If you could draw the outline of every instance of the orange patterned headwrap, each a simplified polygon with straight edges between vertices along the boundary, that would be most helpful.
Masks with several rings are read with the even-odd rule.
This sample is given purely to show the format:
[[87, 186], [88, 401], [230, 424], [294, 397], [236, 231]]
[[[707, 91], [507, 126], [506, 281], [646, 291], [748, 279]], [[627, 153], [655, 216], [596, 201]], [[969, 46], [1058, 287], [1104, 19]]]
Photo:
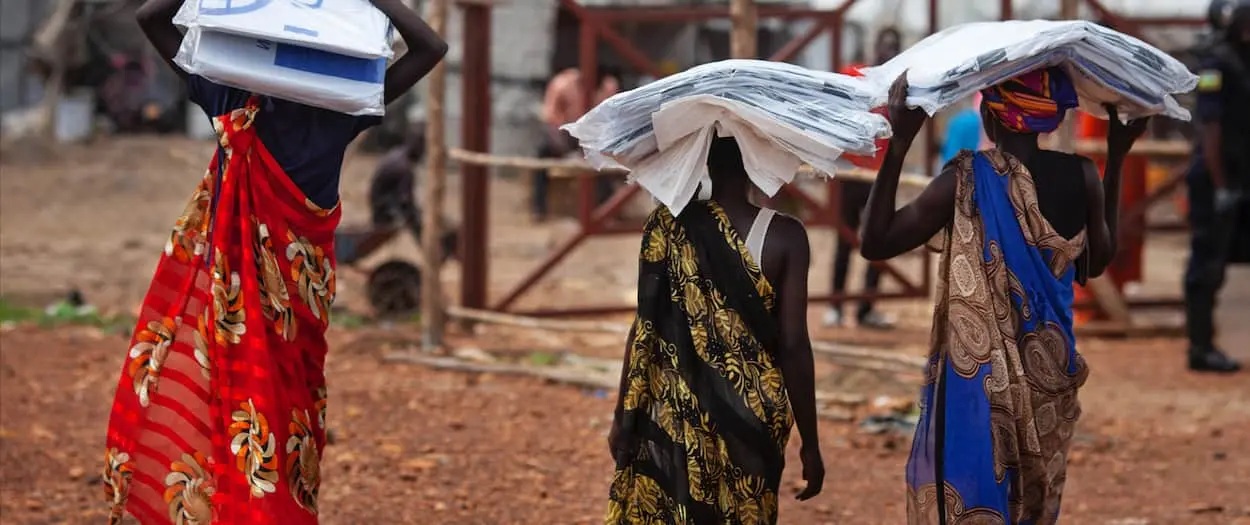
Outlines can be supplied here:
[[1073, 83], [1065, 71], [1056, 66], [1024, 74], [983, 90], [983, 103], [1007, 129], [1017, 133], [1048, 133], [1058, 128], [1068, 110], [1077, 107], [1079, 102]]

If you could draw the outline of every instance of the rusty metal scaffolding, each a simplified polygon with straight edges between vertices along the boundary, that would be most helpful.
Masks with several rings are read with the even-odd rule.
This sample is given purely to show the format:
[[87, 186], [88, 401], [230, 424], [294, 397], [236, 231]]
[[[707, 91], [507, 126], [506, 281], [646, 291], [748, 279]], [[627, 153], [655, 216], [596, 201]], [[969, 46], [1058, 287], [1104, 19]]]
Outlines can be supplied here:
[[[461, 198], [463, 215], [461, 255], [461, 303], [463, 307], [508, 312], [525, 293], [586, 240], [598, 236], [639, 232], [637, 225], [625, 226], [610, 224], [625, 204], [641, 190], [636, 184], [621, 188], [603, 204], [596, 206], [594, 175], [579, 178], [578, 232], [555, 249], [497, 302], [488, 303], [488, 222], [489, 168], [482, 164], [462, 163], [463, 188]], [[576, 0], [557, 1], [580, 21], [579, 66], [587, 101], [593, 100], [595, 73], [599, 66], [598, 45], [602, 39], [630, 66], [640, 73], [657, 78], [664, 76], [654, 62], [613, 28], [613, 24], [628, 22], [697, 22], [731, 17], [728, 6], [629, 7], [625, 8], [583, 6]], [[490, 88], [491, 4], [480, 0], [459, 0], [464, 12], [463, 52], [462, 149], [488, 154], [491, 116]], [[858, 0], [847, 0], [836, 10], [820, 10], [782, 5], [758, 5], [757, 17], [812, 22], [810, 27], [781, 47], [769, 60], [790, 61], [820, 36], [828, 33], [833, 70], [841, 68], [843, 16]], [[870, 299], [924, 298], [930, 290], [930, 257], [924, 256], [920, 281], [909, 280], [899, 268], [888, 262], [871, 263], [900, 283], [900, 291], [850, 294], [813, 294], [809, 300], [816, 302]], [[832, 227], [856, 249], [859, 235], [840, 220], [837, 180], [827, 185], [826, 203], [822, 203], [793, 185], [783, 189], [812, 214], [810, 224]], [[1142, 27], [1162, 25], [1201, 25], [1203, 20], [1123, 17], [1109, 11], [1097, 0], [1083, 0], [1098, 16], [1130, 34], [1139, 34]], [[582, 315], [632, 311], [633, 305], [618, 304], [528, 311], [532, 315]], [[1144, 216], [1147, 207], [1161, 199], [1158, 190], [1142, 202], [1125, 210], [1127, 217]], [[930, 33], [938, 31], [938, 0], [929, 0], [928, 26]], [[926, 160], [934, 155], [935, 134], [932, 126], [926, 126]], [[1012, 0], [1000, 0], [1001, 20], [1013, 18]], [[1175, 190], [1175, 183], [1160, 190]]]

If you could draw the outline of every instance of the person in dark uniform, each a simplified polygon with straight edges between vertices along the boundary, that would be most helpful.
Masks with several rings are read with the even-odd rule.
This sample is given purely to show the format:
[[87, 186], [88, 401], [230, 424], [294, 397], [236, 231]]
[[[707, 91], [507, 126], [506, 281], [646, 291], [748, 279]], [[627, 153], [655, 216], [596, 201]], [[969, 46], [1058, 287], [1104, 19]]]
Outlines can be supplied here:
[[1188, 365], [1191, 370], [1209, 372], [1236, 372], [1241, 365], [1215, 347], [1214, 311], [1218, 293], [1225, 280], [1226, 266], [1232, 262], [1250, 262], [1250, 205], [1245, 198], [1250, 179], [1250, 0], [1216, 0], [1211, 7], [1211, 20], [1214, 36], [1201, 52], [1196, 120], [1198, 126], [1191, 166], [1188, 173], [1189, 215], [1192, 230], [1191, 255], [1184, 279], [1184, 287], [1189, 344]]

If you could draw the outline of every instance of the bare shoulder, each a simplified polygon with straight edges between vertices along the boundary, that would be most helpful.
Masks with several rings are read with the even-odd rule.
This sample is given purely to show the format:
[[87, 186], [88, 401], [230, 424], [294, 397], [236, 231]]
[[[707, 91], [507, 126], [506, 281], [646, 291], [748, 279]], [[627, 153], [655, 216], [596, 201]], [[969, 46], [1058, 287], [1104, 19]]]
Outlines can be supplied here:
[[575, 68], [570, 68], [560, 71], [552, 80], [552, 84], [562, 87], [566, 87], [570, 85], [575, 85], [580, 78], [579, 70]]
[[805, 227], [799, 219], [779, 212], [769, 227], [769, 236], [777, 242], [787, 254], [806, 254], [810, 250], [808, 235]]
[[1083, 179], [1087, 187], [1092, 187], [1097, 186], [1100, 190], [1102, 185], [1100, 169], [1097, 164], [1090, 158], [1085, 156], [1072, 154], [1066, 154], [1073, 158], [1078, 162], [1081, 167]]

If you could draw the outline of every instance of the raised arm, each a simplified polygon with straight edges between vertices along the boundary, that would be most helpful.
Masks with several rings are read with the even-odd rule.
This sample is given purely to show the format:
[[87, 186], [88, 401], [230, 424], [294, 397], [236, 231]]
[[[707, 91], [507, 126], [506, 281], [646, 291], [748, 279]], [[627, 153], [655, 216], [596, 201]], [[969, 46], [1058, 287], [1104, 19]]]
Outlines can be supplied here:
[[1125, 124], [1121, 122], [1114, 106], [1108, 105], [1109, 129], [1107, 140], [1107, 159], [1104, 172], [1100, 180], [1097, 167], [1088, 159], [1083, 163], [1086, 191], [1089, 202], [1087, 206], [1087, 234], [1089, 266], [1089, 277], [1096, 277], [1102, 274], [1111, 263], [1117, 250], [1121, 173], [1124, 162], [1135, 141], [1143, 134], [1147, 126], [1148, 118], [1135, 119]]
[[862, 230], [860, 251], [863, 257], [872, 261], [889, 259], [919, 247], [931, 238], [950, 222], [953, 217], [956, 183], [953, 165], [948, 164], [914, 201], [896, 210], [895, 203], [898, 185], [906, 155], [916, 135], [927, 119], [927, 115], [921, 110], [906, 107], [907, 84], [905, 72], [893, 84], [890, 91], [889, 116], [893, 129], [886, 156], [871, 189]]
[[173, 23], [173, 18], [182, 4], [182, 0], [146, 0], [136, 11], [136, 19], [142, 30], [161, 56], [180, 77], [186, 77], [186, 73], [173, 62], [181, 44], [183, 35]]
[[[1106, 219], [1108, 202], [1118, 207], [1118, 180], [1113, 180], [1111, 185], [1105, 186], [1105, 182], [1100, 180], [1098, 168], [1091, 159], [1083, 159], [1083, 172], [1087, 199], [1086, 236], [1087, 242], [1086, 255], [1088, 259], [1088, 278], [1099, 277], [1109, 265], [1117, 249], [1117, 240]], [[1108, 197], [1114, 193], [1115, 197]], [[1110, 168], [1110, 162], [1106, 165]]]
[[1194, 116], [1198, 127], [1199, 143], [1204, 155], [1207, 171], [1216, 190], [1227, 188], [1227, 180], [1223, 159], [1224, 155], [1222, 148], [1223, 136], [1221, 122], [1226, 105], [1222, 89], [1225, 78], [1222, 60], [1216, 57], [1205, 57], [1199, 69], [1200, 80], [1197, 89], [1197, 105]]
[[446, 54], [448, 49], [447, 43], [412, 10], [404, 4], [402, 0], [370, 0], [373, 4], [388, 17], [407, 45], [408, 51], [388, 68], [385, 79], [384, 93], [385, 101], [388, 104], [403, 95], [417, 82], [431, 71]]
[[825, 472], [819, 443], [815, 394], [814, 361], [807, 323], [808, 275], [810, 263], [810, 247], [807, 234], [801, 223], [789, 217], [780, 217], [774, 225], [773, 235], [786, 249], [783, 278], [779, 286], [778, 318], [780, 322], [780, 347], [777, 353], [777, 363], [783, 377], [801, 442], [800, 456], [803, 463], [803, 476], [808, 485], [797, 497], [801, 500], [811, 499], [822, 490]]

